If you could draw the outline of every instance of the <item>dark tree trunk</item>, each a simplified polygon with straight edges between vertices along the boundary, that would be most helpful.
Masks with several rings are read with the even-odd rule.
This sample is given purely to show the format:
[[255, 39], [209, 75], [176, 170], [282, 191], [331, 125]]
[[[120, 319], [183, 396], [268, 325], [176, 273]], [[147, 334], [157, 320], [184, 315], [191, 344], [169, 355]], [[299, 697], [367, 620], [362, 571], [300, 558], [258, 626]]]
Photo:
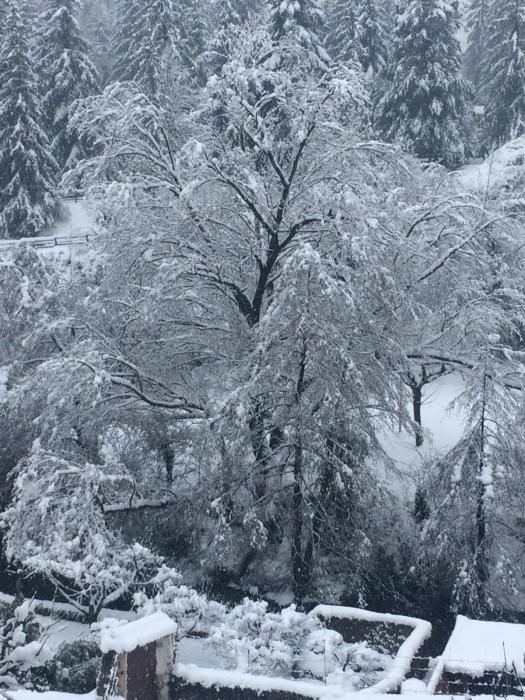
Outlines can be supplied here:
[[416, 426], [415, 432], [416, 447], [420, 447], [423, 443], [422, 422], [421, 412], [422, 402], [422, 389], [423, 385], [421, 383], [415, 384], [415, 383], [411, 385], [412, 393], [413, 415]]
[[173, 448], [169, 442], [166, 442], [161, 445], [161, 451], [164, 461], [166, 473], [166, 482], [168, 487], [171, 488], [173, 481], [173, 476], [175, 456]]
[[483, 395], [479, 437], [479, 454], [478, 475], [480, 479], [477, 488], [476, 532], [475, 568], [477, 581], [479, 605], [483, 607], [485, 599], [485, 585], [488, 579], [488, 567], [486, 547], [487, 528], [485, 499], [486, 495], [486, 488], [482, 480], [485, 464], [485, 438], [487, 375], [485, 374], [483, 378]]
[[[326, 461], [321, 477], [318, 502], [312, 520], [310, 536], [306, 545], [304, 553], [304, 560], [307, 571], [311, 572], [314, 552], [321, 538], [321, 529], [323, 521], [323, 514], [328, 504], [328, 497], [333, 480], [333, 466], [330, 462]], [[335, 446], [330, 446], [331, 441], [329, 440], [328, 452], [334, 450]]]
[[310, 576], [310, 568], [307, 564], [303, 555], [304, 499], [303, 492], [304, 458], [300, 419], [301, 398], [304, 390], [307, 350], [306, 341], [303, 337], [303, 347], [301, 353], [295, 398], [295, 402], [297, 410], [297, 421], [295, 442], [294, 446], [293, 477], [292, 530], [291, 553], [293, 583], [294, 593], [298, 600], [303, 599]]
[[303, 451], [301, 439], [298, 436], [294, 449], [294, 462], [293, 507], [292, 530], [292, 542], [291, 551], [293, 584], [295, 596], [300, 600], [304, 597], [305, 589], [307, 583], [309, 579], [309, 571], [303, 556], [303, 520], [304, 516], [303, 507], [303, 493], [302, 488], [303, 466]]

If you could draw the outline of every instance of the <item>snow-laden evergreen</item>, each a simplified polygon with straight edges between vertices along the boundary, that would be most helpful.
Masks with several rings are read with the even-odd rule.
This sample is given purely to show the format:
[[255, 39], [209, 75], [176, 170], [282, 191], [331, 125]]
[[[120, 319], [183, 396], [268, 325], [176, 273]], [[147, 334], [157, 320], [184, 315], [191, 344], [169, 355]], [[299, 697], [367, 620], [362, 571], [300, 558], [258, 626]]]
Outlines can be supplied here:
[[79, 0], [44, 0], [44, 11], [40, 17], [39, 56], [38, 72], [43, 88], [42, 106], [54, 156], [62, 169], [69, 169], [89, 152], [90, 144], [81, 141], [77, 133], [69, 128], [69, 112], [74, 101], [98, 92], [99, 78], [96, 68], [88, 56], [88, 47], [81, 34], [77, 18], [80, 6]]
[[157, 97], [162, 89], [162, 83], [166, 76], [170, 63], [176, 54], [176, 48], [178, 39], [177, 14], [172, 0], [152, 0], [145, 4], [140, 0], [118, 0], [117, 11], [117, 29], [113, 45], [114, 63], [113, 79], [120, 81], [136, 81], [146, 94], [153, 98]]
[[348, 62], [357, 60], [356, 33], [356, 9], [353, 3], [346, 2], [348, 0], [331, 0], [327, 14], [327, 22], [328, 28], [326, 40], [326, 47], [333, 59], [340, 62]]
[[488, 148], [500, 146], [506, 141], [525, 133], [525, 0], [491, 0], [487, 40], [483, 49], [482, 72], [480, 79], [482, 100], [486, 107], [485, 126], [485, 143]]
[[98, 71], [102, 85], [106, 85], [112, 74], [112, 40], [115, 30], [115, 5], [114, 0], [92, 0], [83, 4], [80, 19], [81, 28], [89, 46], [89, 55]]
[[472, 0], [467, 10], [464, 23], [468, 32], [468, 41], [464, 57], [464, 70], [466, 78], [471, 82], [475, 90], [476, 95], [479, 99], [479, 93], [485, 62], [486, 43], [488, 36], [489, 14], [490, 0]]
[[[319, 55], [321, 51], [322, 34], [325, 23], [325, 16], [319, 0], [269, 0], [270, 10], [269, 28], [270, 34], [274, 41], [278, 42], [285, 38], [291, 37], [313, 54]], [[324, 59], [324, 51], [321, 55]]]
[[377, 126], [387, 140], [395, 141], [421, 158], [442, 163], [448, 167], [456, 167], [463, 163], [468, 152], [464, 127], [466, 87], [461, 76], [461, 57], [460, 46], [456, 36], [458, 29], [458, 14], [457, 5], [449, 0], [410, 0], [398, 15], [395, 33], [394, 66], [392, 76], [392, 83], [377, 107]]
[[38, 89], [39, 85], [36, 76], [29, 41], [30, 28], [25, 17], [13, 2], [9, 2], [6, 9], [4, 42], [0, 47], [0, 65], [2, 69], [2, 80], [0, 84], [0, 238], [34, 237], [53, 222], [59, 212], [59, 205], [55, 193], [58, 166], [50, 150], [50, 144], [43, 128], [44, 122]]
[[384, 73], [387, 66], [389, 38], [388, 34], [389, 28], [389, 19], [384, 4], [379, 0], [358, 0], [356, 8], [356, 39], [357, 57], [364, 71], [371, 76]]
[[183, 67], [198, 84], [205, 85], [207, 78], [206, 62], [204, 58], [210, 39], [210, 18], [208, 13], [202, 12], [202, 3], [198, 0], [175, 0], [176, 23], [178, 28], [178, 41], [177, 48]]

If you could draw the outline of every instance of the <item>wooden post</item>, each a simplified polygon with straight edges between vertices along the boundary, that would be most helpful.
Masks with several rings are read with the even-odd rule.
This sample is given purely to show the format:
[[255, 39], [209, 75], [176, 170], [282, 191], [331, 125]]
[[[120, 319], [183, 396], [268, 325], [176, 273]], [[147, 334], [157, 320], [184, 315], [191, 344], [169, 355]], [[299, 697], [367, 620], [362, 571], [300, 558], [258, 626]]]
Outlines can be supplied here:
[[166, 615], [160, 612], [132, 622], [103, 629], [101, 633], [100, 647], [103, 653], [102, 666], [97, 685], [97, 699], [108, 700], [112, 697], [119, 696], [125, 700], [169, 700], [169, 683], [174, 661], [174, 646], [173, 639], [177, 625]]

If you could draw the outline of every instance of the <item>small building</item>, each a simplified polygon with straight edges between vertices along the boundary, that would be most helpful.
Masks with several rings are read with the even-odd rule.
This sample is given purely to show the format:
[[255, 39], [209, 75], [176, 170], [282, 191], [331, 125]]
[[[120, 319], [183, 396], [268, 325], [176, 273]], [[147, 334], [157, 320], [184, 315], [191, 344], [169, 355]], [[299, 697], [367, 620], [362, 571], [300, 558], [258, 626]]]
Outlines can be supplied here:
[[127, 700], [167, 700], [169, 693], [169, 683], [174, 661], [174, 635], [178, 626], [164, 613], [158, 612], [128, 623], [101, 629], [100, 648], [103, 654], [101, 670], [97, 685], [97, 697], [103, 699], [118, 696]]
[[453, 695], [523, 695], [525, 686], [525, 625], [508, 623], [472, 620], [458, 615], [454, 629], [442, 655], [438, 658], [428, 686], [429, 693]]

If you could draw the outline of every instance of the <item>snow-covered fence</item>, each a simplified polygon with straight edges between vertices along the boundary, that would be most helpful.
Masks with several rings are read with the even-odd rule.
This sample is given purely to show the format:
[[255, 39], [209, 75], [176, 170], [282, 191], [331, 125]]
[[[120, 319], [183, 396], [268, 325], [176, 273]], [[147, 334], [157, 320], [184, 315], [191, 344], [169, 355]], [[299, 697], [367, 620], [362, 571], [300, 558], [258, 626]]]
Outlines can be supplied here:
[[[273, 674], [247, 672], [245, 668], [228, 669], [206, 668], [190, 663], [175, 663], [172, 697], [178, 700], [204, 700], [211, 697], [221, 700], [248, 700], [258, 697], [264, 700], [296, 700], [300, 698], [315, 698], [321, 700], [347, 695], [374, 693], [397, 692], [410, 671], [416, 654], [431, 633], [431, 623], [416, 618], [372, 612], [354, 608], [319, 605], [305, 617], [312, 621], [314, 630], [307, 638], [300, 661], [295, 668], [296, 672], [304, 671], [305, 675], [290, 677], [277, 676]], [[363, 660], [367, 653], [372, 661], [375, 653], [365, 642], [375, 635], [376, 646], [387, 647], [391, 662], [380, 675], [380, 680], [372, 681], [369, 687], [355, 684], [359, 679], [345, 668], [332, 668], [332, 654], [328, 652], [331, 635], [338, 637], [349, 646], [362, 646]], [[322, 644], [319, 655], [314, 648], [308, 655], [309, 643], [314, 639], [324, 640], [324, 660]], [[324, 682], [314, 670], [314, 666], [324, 663]], [[261, 630], [267, 628], [271, 620], [261, 623]], [[367, 679], [377, 677], [376, 672], [371, 670]], [[317, 630], [316, 624], [325, 625], [324, 629]], [[304, 621], [300, 624], [306, 628]]]
[[75, 247], [88, 245], [94, 240], [95, 235], [86, 233], [67, 236], [59, 236], [36, 238], [14, 239], [8, 239], [0, 240], [0, 252], [3, 250], [8, 250], [18, 245], [22, 242], [26, 243], [32, 247], [38, 249], [44, 249], [62, 247]]
[[116, 696], [129, 700], [168, 700], [169, 682], [173, 666], [174, 652], [173, 641], [177, 626], [165, 613], [159, 612], [128, 623], [106, 626], [101, 630], [100, 641], [100, 648], [103, 654], [102, 666], [97, 685], [97, 698], [103, 700]]
[[324, 697], [333, 699], [334, 687], [329, 692], [326, 686], [305, 681], [299, 681], [251, 674], [225, 670], [204, 668], [189, 664], [175, 664], [174, 677], [171, 688], [171, 698], [178, 700], [302, 700], [309, 698], [320, 700]]
[[327, 621], [328, 626], [333, 627], [335, 621], [344, 622], [351, 624], [360, 621], [393, 626], [410, 631], [398, 649], [393, 662], [385, 677], [370, 687], [359, 691], [363, 694], [372, 693], [385, 693], [394, 692], [398, 690], [409, 672], [415, 656], [426, 640], [430, 637], [432, 630], [431, 624], [427, 621], [417, 618], [385, 613], [380, 613], [354, 608], [335, 606], [320, 605], [312, 610], [311, 615], [316, 615]]

